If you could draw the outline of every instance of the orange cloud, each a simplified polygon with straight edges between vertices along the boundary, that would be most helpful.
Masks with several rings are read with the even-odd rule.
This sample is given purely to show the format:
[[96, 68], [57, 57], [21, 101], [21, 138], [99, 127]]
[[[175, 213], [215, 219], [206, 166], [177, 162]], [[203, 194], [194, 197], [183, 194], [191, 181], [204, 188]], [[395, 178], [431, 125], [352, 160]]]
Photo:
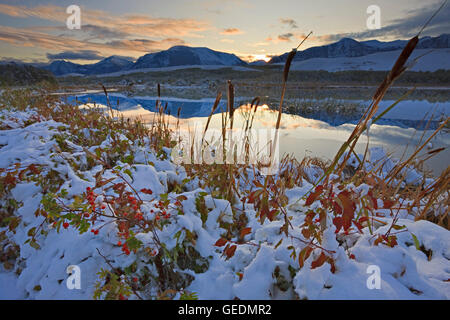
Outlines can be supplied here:
[[124, 39], [105, 42], [84, 41], [62, 36], [57, 37], [43, 32], [38, 32], [28, 29], [24, 29], [9, 27], [3, 27], [0, 30], [0, 40], [15, 45], [30, 47], [36, 47], [52, 51], [81, 50], [93, 50], [110, 54], [121, 55], [131, 55], [138, 56], [145, 53], [163, 50], [175, 45], [180, 45], [186, 43], [182, 40], [177, 38], [167, 38], [160, 40], [138, 39]]
[[[100, 10], [92, 10], [81, 7], [81, 17], [82, 27], [81, 32], [83, 29], [83, 25], [88, 25], [100, 28], [106, 28], [112, 32], [124, 34], [129, 37], [179, 37], [186, 36], [197, 37], [197, 33], [209, 29], [209, 24], [205, 22], [191, 19], [154, 18], [146, 15], [131, 15], [115, 16]], [[46, 20], [64, 23], [63, 27], [68, 16], [66, 12], [66, 8], [52, 5], [28, 8], [24, 6], [17, 6], [4, 4], [0, 4], [0, 13], [15, 17], [34, 17]], [[61, 27], [55, 27], [56, 30]]]
[[243, 34], [243, 31], [239, 30], [241, 29], [235, 28], [228, 28], [226, 29], [225, 29], [221, 32], [219, 33], [222, 35], [234, 35]]

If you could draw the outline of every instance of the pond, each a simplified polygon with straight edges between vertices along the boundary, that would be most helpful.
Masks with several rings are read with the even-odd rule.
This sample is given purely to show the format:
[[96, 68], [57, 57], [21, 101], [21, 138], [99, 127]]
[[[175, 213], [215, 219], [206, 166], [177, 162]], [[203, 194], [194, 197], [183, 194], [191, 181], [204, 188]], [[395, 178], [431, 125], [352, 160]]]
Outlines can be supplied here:
[[[403, 101], [383, 117], [381, 121], [371, 126], [369, 134], [369, 147], [381, 147], [389, 154], [396, 158], [407, 157], [421, 141], [425, 141], [439, 124], [439, 120], [450, 115], [450, 103], [432, 103], [425, 101]], [[347, 139], [354, 128], [357, 118], [347, 119], [343, 116], [337, 115], [330, 119], [323, 119], [324, 115], [317, 112], [321, 116], [306, 118], [298, 115], [282, 114], [279, 149], [281, 154], [292, 154], [301, 160], [304, 156], [315, 156], [331, 160], [340, 147]], [[167, 114], [176, 115], [180, 107], [181, 126], [189, 127], [198, 126], [204, 128], [215, 99], [194, 100], [171, 98], [161, 98], [162, 104], [167, 104]], [[144, 118], [155, 111], [157, 97], [129, 97], [119, 94], [110, 94], [110, 102], [113, 108], [119, 110], [128, 116], [139, 116]], [[447, 128], [446, 132], [442, 131], [435, 136], [427, 147], [419, 155], [426, 157], [428, 151], [442, 147], [446, 149], [425, 162], [427, 168], [437, 175], [448, 167], [450, 156], [450, 135]], [[275, 128], [277, 113], [264, 106], [255, 114], [254, 128]], [[69, 96], [69, 102], [92, 103], [103, 106], [107, 105], [106, 97], [101, 94], [88, 94], [77, 97]], [[226, 108], [226, 101], [222, 100], [216, 113], [212, 118], [209, 128], [221, 128], [221, 117], [219, 113]], [[356, 148], [357, 152], [364, 153], [367, 141], [367, 135], [363, 135]], [[235, 128], [242, 126], [245, 119], [236, 112]], [[392, 101], [382, 101], [378, 114], [394, 102]], [[432, 115], [434, 120], [430, 124], [427, 131], [415, 129], [423, 129]], [[244, 105], [248, 103], [248, 99], [237, 99], [236, 105]]]

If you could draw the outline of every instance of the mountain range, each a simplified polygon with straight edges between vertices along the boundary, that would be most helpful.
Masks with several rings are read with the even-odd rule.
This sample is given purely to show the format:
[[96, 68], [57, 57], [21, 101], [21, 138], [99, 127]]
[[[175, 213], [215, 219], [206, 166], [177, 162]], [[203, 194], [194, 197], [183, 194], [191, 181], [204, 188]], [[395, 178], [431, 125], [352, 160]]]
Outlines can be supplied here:
[[[362, 41], [362, 42], [349, 38], [343, 38], [337, 42], [322, 46], [308, 48], [303, 51], [298, 51], [294, 58], [294, 61], [302, 61], [314, 58], [326, 58], [349, 57], [360, 57], [379, 52], [393, 51], [403, 49], [408, 41], [406, 40], [397, 40], [388, 42], [384, 42], [376, 40]], [[420, 39], [415, 49], [433, 49], [450, 48], [450, 34], [444, 34], [437, 37], [424, 37]], [[284, 54], [272, 58], [268, 63], [284, 63], [289, 53]]]
[[135, 63], [125, 58], [114, 56], [106, 58], [94, 64], [82, 65], [62, 60], [56, 60], [43, 68], [58, 76], [69, 74], [82, 74], [87, 75], [104, 74], [121, 71], [136, 70], [147, 68], [160, 68], [164, 67], [200, 65], [229, 66], [244, 66], [248, 64], [236, 56], [237, 55], [212, 50], [208, 48], [203, 47], [174, 46], [167, 50], [159, 52], [147, 54], [137, 59]]
[[[118, 56], [111, 56], [93, 64], [77, 64], [63, 60], [56, 60], [47, 65], [42, 67], [57, 76], [72, 74], [92, 75], [105, 74], [122, 71], [130, 71], [151, 68], [157, 68], [183, 66], [254, 66], [265, 65], [262, 61], [252, 63], [248, 63], [242, 60], [233, 54], [216, 51], [203, 47], [175, 46], [169, 49], [159, 52], [146, 54], [133, 62], [126, 58]], [[294, 61], [302, 61], [317, 58], [362, 57], [376, 53], [393, 51], [402, 49], [406, 44], [408, 40], [397, 40], [388, 42], [384, 42], [376, 40], [360, 41], [349, 38], [344, 38], [336, 42], [322, 46], [313, 47], [297, 52]], [[416, 49], [435, 49], [450, 48], [450, 34], [445, 34], [435, 37], [424, 37], [420, 39]], [[268, 64], [285, 63], [288, 53], [272, 57]]]

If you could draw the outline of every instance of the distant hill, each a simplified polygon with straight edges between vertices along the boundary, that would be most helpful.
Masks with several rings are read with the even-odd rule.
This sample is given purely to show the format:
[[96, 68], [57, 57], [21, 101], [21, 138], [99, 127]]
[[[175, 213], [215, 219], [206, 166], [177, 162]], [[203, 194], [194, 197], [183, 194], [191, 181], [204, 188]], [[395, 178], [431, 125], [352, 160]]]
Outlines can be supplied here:
[[167, 50], [155, 53], [147, 54], [139, 58], [131, 69], [155, 68], [188, 65], [215, 65], [238, 66], [244, 66], [248, 64], [236, 56], [237, 55], [212, 50], [208, 48], [202, 47], [175, 46]]
[[6, 63], [0, 64], [0, 86], [19, 86], [32, 85], [43, 82], [47, 82], [53, 85], [58, 84], [54, 76], [51, 72], [29, 65], [10, 62], [12, 63]]
[[57, 76], [69, 74], [77, 74], [90, 75], [97, 74], [110, 73], [120, 71], [125, 69], [129, 69], [133, 64], [129, 59], [117, 56], [111, 56], [93, 64], [82, 65], [62, 60], [56, 60], [43, 68], [50, 71]]
[[129, 69], [132, 65], [133, 67], [133, 62], [125, 58], [120, 57], [116, 56], [111, 56], [102, 60], [97, 63], [93, 64], [88, 67], [88, 74], [95, 74], [110, 73], [120, 71], [125, 69]]
[[267, 64], [267, 62], [263, 60], [258, 60], [254, 61], [248, 64], [251, 66], [263, 66]]
[[[351, 57], [359, 57], [381, 52], [391, 51], [403, 49], [407, 42], [406, 40], [399, 40], [388, 42], [384, 42], [376, 40], [362, 41], [362, 42], [349, 38], [343, 38], [337, 42], [322, 46], [312, 47], [302, 51], [298, 51], [293, 61], [302, 61], [315, 58], [328, 58]], [[431, 49], [450, 48], [450, 34], [444, 34], [437, 37], [425, 37], [420, 39], [416, 49]], [[282, 55], [273, 57], [268, 63], [284, 63], [289, 53], [286, 53]]]

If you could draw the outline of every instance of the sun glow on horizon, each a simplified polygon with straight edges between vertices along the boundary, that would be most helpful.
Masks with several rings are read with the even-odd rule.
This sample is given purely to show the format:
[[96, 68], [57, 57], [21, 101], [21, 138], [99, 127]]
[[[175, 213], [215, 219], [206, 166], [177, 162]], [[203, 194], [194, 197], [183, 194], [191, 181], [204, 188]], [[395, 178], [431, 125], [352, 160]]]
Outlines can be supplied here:
[[268, 56], [264, 54], [256, 54], [258, 55], [254, 55], [252, 60], [255, 61], [257, 61], [262, 60], [266, 62], [270, 61], [271, 58]]

